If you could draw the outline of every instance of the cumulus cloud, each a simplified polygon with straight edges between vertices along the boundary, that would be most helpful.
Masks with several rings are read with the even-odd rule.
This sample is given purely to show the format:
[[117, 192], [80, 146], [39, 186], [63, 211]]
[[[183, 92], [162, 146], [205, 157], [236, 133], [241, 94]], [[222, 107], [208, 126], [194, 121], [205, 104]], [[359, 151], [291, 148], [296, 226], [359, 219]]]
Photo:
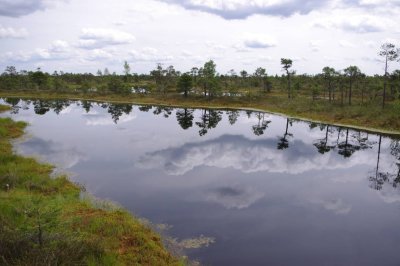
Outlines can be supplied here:
[[158, 0], [164, 2], [179, 5], [187, 9], [196, 10], [214, 14], [227, 19], [243, 19], [256, 14], [287, 17], [297, 13], [302, 14], [306, 14], [314, 10], [325, 6], [329, 4], [330, 0], [287, 0], [283, 1], [273, 0], [259, 0], [255, 1], [237, 0]]
[[64, 0], [1, 0], [0, 3], [0, 16], [17, 17], [18, 17], [30, 14], [40, 10], [43, 10], [47, 8], [52, 6], [55, 2], [59, 2]]
[[207, 201], [219, 204], [228, 209], [242, 209], [247, 208], [265, 196], [265, 193], [257, 191], [255, 188], [247, 186], [239, 185], [232, 185], [230, 186], [226, 186], [220, 187], [210, 190], [206, 192], [206, 199]]
[[32, 59], [43, 60], [57, 60], [70, 58], [72, 56], [71, 52], [72, 52], [70, 45], [66, 42], [62, 40], [57, 40], [52, 42], [50, 46], [47, 48], [41, 49], [36, 49], [36, 50], [32, 55]]
[[38, 48], [33, 51], [29, 52], [22, 51], [14, 52], [7, 52], [0, 56], [2, 61], [23, 62], [35, 61], [40, 60], [57, 60], [66, 59], [71, 57], [73, 52], [71, 49], [70, 45], [66, 42], [62, 40], [55, 40], [46, 48]]
[[1, 24], [0, 26], [0, 39], [9, 38], [17, 39], [21, 39], [27, 37], [28, 35], [28, 33], [26, 29], [24, 28], [16, 29], [12, 27], [3, 27]]
[[115, 45], [119, 45], [132, 43], [136, 39], [133, 35], [129, 33], [117, 30], [112, 29], [94, 28], [83, 28], [78, 45], [78, 47], [88, 49], [101, 48], [106, 46]]
[[188, 143], [180, 147], [174, 147], [146, 154], [140, 157], [136, 164], [139, 167], [147, 169], [162, 168], [168, 175], [182, 175], [190, 171], [196, 167], [205, 166], [223, 168], [232, 168], [247, 173], [266, 171], [277, 173], [299, 174], [310, 170], [333, 169], [343, 169], [360, 164], [369, 164], [373, 158], [353, 156], [347, 160], [343, 160], [334, 152], [321, 156], [312, 145], [297, 141], [291, 145], [290, 152], [281, 151], [277, 151], [277, 140], [273, 139], [259, 140], [250, 140], [242, 136], [228, 135], [224, 135], [219, 138], [197, 143]]

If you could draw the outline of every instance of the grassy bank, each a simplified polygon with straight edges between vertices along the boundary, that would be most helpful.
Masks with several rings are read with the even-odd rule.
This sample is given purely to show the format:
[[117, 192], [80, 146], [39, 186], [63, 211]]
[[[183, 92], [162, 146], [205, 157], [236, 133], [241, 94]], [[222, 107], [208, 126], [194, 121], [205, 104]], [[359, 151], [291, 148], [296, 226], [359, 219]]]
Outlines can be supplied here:
[[0, 112], [4, 112], [5, 111], [10, 110], [10, 107], [5, 105], [0, 105]]
[[261, 94], [256, 94], [244, 97], [217, 97], [210, 99], [199, 96], [192, 96], [185, 98], [178, 94], [171, 93], [164, 95], [126, 95], [70, 94], [39, 92], [35, 93], [29, 92], [10, 93], [0, 92], [0, 97], [11, 97], [53, 99], [57, 98], [61, 99], [106, 101], [111, 102], [144, 104], [194, 108], [224, 108], [256, 110], [283, 114], [295, 118], [320, 122], [363, 129], [371, 131], [392, 134], [400, 134], [400, 104], [397, 102], [388, 103], [385, 109], [382, 109], [379, 104], [374, 102], [363, 103], [358, 99], [354, 99], [352, 106], [346, 105], [343, 106], [339, 103], [330, 103], [325, 99], [313, 100], [305, 95], [299, 95], [293, 100], [289, 100], [286, 94], [279, 93]]
[[[70, 182], [64, 175], [54, 178], [50, 177], [53, 167], [46, 164], [38, 163], [35, 159], [22, 157], [13, 153], [11, 141], [23, 135], [26, 124], [22, 122], [16, 122], [8, 118], [0, 118], [0, 265], [182, 265], [180, 261], [171, 255], [163, 246], [160, 236], [134, 218], [127, 212], [111, 204], [100, 202], [89, 197], [82, 198], [81, 188]], [[0, 110], [8, 109], [0, 104]]]

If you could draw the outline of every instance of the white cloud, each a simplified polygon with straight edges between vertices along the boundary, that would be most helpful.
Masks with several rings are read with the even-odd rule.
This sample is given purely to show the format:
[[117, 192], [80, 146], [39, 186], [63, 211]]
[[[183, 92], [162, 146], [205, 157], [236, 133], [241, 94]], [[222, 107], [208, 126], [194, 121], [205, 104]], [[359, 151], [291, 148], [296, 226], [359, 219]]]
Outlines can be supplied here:
[[16, 29], [12, 27], [3, 27], [1, 24], [0, 26], [0, 39], [9, 38], [17, 39], [21, 39], [27, 37], [28, 35], [28, 33], [26, 29], [24, 28]]
[[138, 61], [142, 61], [155, 62], [155, 63], [169, 61], [173, 60], [174, 56], [165, 54], [159, 52], [157, 49], [151, 47], [147, 47], [145, 48], [144, 48], [140, 51], [135, 50], [131, 50], [129, 54], [132, 60]]
[[107, 46], [116, 45], [120, 45], [132, 43], [136, 39], [133, 35], [129, 33], [117, 30], [100, 28], [83, 28], [78, 45], [78, 47], [87, 49], [100, 48]]
[[385, 22], [384, 22], [380, 19], [373, 17], [364, 16], [364, 17], [355, 18], [354, 20], [351, 19], [342, 21], [342, 22], [336, 25], [342, 29], [347, 31], [360, 32], [358, 33], [378, 32], [383, 31], [385, 28]]
[[81, 161], [86, 159], [86, 155], [80, 151], [75, 148], [67, 147], [60, 143], [57, 143], [50, 140], [46, 140], [39, 138], [34, 137], [28, 140], [17, 145], [17, 148], [20, 153], [28, 155], [37, 155], [45, 161], [58, 166], [62, 168], [67, 169], [72, 167]]
[[11, 63], [18, 62], [26, 62], [30, 61], [32, 56], [31, 53], [29, 53], [21, 51], [16, 51], [14, 52], [7, 52], [3, 54], [0, 56], [0, 60], [4, 62], [13, 62]]
[[[1, 45], [0, 68], [4, 68], [8, 65], [14, 65], [19, 69], [32, 70], [35, 64], [44, 62], [44, 71], [51, 72], [62, 69], [69, 72], [94, 72], [98, 68], [107, 67], [122, 72], [121, 61], [127, 60], [135, 61], [135, 73], [148, 73], [156, 62], [167, 62], [184, 72], [195, 66], [201, 66], [206, 60], [215, 59], [219, 73], [224, 73], [231, 69], [246, 69], [249, 73], [261, 64], [263, 57], [268, 57], [268, 73], [281, 74], [279, 58], [284, 57], [309, 59], [295, 65], [299, 73], [319, 73], [321, 68], [329, 64], [324, 58], [335, 58], [332, 66], [339, 69], [349, 62], [345, 59], [350, 57], [369, 75], [381, 72], [381, 67], [372, 61], [362, 60], [366, 56], [372, 56], [379, 51], [379, 47], [386, 38], [395, 39], [400, 35], [398, 30], [400, 7], [397, 1], [315, 0], [311, 1], [289, 0], [282, 1], [272, 0], [253, 0], [249, 1], [237, 0], [168, 0], [162, 1], [136, 0], [134, 6], [131, 0], [115, 0], [112, 9], [104, 1], [22, 0], [0, 0], [0, 6], [9, 5], [7, 12], [32, 15], [15, 18], [2, 17], [0, 31]], [[69, 43], [69, 52], [61, 53], [62, 43], [57, 47], [50, 47], [53, 41], [59, 39]], [[357, 49], [349, 49], [338, 44], [341, 39], [357, 45]], [[239, 20], [221, 19], [221, 17], [243, 19]], [[314, 40], [322, 40], [324, 44], [318, 45]], [[158, 52], [153, 52], [145, 47], [151, 47]], [[29, 37], [25, 37], [24, 29], [29, 33]], [[313, 24], [324, 28], [309, 27]], [[253, 34], [246, 37], [245, 33]], [[190, 53], [183, 53], [184, 49]], [[311, 12], [300, 12], [306, 10]]]
[[57, 40], [52, 42], [48, 48], [38, 48], [33, 51], [29, 52], [22, 51], [14, 52], [7, 52], [0, 57], [2, 61], [23, 62], [27, 62], [41, 60], [58, 60], [67, 59], [74, 55], [73, 54], [71, 48], [67, 42], [61, 40]]
[[35, 53], [32, 54], [32, 58], [35, 59], [53, 60], [66, 59], [71, 57], [71, 50], [69, 45], [67, 42], [60, 40], [56, 40], [47, 48], [42, 48], [36, 49]]
[[85, 58], [90, 61], [94, 61], [106, 59], [110, 59], [113, 58], [113, 54], [105, 50], [101, 49], [92, 49]]
[[345, 12], [341, 14], [335, 14], [334, 16], [320, 19], [314, 22], [313, 25], [317, 27], [328, 29], [338, 29], [349, 32], [362, 33], [366, 33], [381, 32], [393, 24], [390, 20], [372, 15], [359, 14], [354, 11], [354, 13], [350, 12]]
[[258, 35], [252, 34], [254, 35], [250, 35], [246, 36], [243, 42], [244, 47], [251, 48], [268, 48], [273, 47], [277, 45], [277, 43], [276, 39], [270, 36], [262, 35]]
[[353, 156], [344, 161], [339, 158], [333, 153], [326, 154], [325, 156], [320, 156], [313, 146], [300, 142], [292, 146], [297, 150], [292, 150], [291, 153], [277, 152], [276, 148], [277, 142], [274, 138], [262, 141], [252, 140], [247, 139], [241, 136], [224, 135], [217, 139], [196, 143], [189, 143], [181, 147], [170, 148], [146, 154], [139, 159], [136, 165], [143, 168], [148, 169], [160, 168], [170, 175], [182, 175], [190, 171], [199, 166], [205, 166], [223, 168], [232, 168], [247, 173], [266, 171], [273, 173], [282, 173], [297, 174], [312, 170], [333, 169], [344, 169], [359, 164], [364, 164], [368, 165], [371, 158]]

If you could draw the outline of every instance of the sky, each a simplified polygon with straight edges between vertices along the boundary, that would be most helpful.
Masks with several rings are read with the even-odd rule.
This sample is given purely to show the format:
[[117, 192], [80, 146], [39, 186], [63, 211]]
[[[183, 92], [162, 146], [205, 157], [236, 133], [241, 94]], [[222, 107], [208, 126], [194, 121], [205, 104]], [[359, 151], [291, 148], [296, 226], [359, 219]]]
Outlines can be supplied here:
[[[215, 0], [18, 0], [0, 0], [0, 72], [10, 65], [16, 66], [18, 70], [34, 70], [39, 67], [46, 72], [60, 71], [79, 73], [89, 72], [94, 73], [107, 67], [111, 72], [122, 73], [125, 59], [134, 73], [149, 73], [159, 62], [166, 66], [173, 65], [178, 71], [187, 72], [193, 67], [199, 67], [209, 60], [215, 60], [219, 74], [225, 74], [233, 68], [237, 73], [244, 69], [251, 73], [258, 67], [264, 67], [269, 75], [282, 74], [280, 58], [293, 58], [293, 68], [299, 74], [319, 74], [324, 66], [330, 66], [340, 70], [352, 65], [358, 65], [361, 71], [370, 75], [384, 73], [384, 65], [378, 54], [382, 43], [391, 42], [400, 48], [400, 0]], [[392, 62], [389, 71], [400, 68], [400, 62]]]

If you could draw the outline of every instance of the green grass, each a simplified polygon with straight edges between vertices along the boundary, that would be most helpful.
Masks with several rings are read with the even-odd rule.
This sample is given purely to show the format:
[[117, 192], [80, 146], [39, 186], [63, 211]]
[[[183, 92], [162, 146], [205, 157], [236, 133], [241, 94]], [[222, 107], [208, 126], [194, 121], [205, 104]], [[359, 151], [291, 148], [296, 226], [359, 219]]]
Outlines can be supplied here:
[[6, 111], [12, 109], [8, 106], [4, 105], [0, 105], [0, 112]]
[[77, 185], [70, 182], [66, 176], [50, 177], [53, 169], [51, 165], [39, 163], [34, 159], [22, 157], [13, 153], [10, 141], [23, 135], [27, 123], [14, 121], [9, 118], [0, 118], [0, 265], [183, 265], [182, 261], [173, 256], [164, 248], [160, 236], [146, 226], [141, 223], [128, 212], [111, 204], [99, 204], [94, 199], [81, 198], [81, 188]]
[[295, 99], [288, 99], [286, 94], [282, 92], [275, 92], [267, 94], [263, 93], [252, 93], [245, 96], [247, 97], [217, 97], [210, 99], [199, 96], [192, 96], [185, 98], [178, 94], [174, 93], [169, 93], [165, 95], [119, 95], [111, 94], [107, 95], [91, 94], [81, 94], [75, 95], [62, 93], [40, 92], [35, 93], [29, 92], [10, 93], [6, 92], [1, 92], [0, 97], [4, 97], [9, 96], [27, 98], [53, 99], [90, 100], [112, 102], [143, 104], [162, 105], [180, 107], [250, 109], [283, 114], [295, 118], [358, 128], [385, 133], [400, 134], [400, 101], [388, 102], [386, 108], [382, 109], [378, 98], [377, 102], [361, 103], [360, 99], [354, 97], [352, 106], [346, 105], [342, 106], [338, 101], [331, 103], [325, 99], [321, 99], [314, 101], [309, 96], [298, 94]]

